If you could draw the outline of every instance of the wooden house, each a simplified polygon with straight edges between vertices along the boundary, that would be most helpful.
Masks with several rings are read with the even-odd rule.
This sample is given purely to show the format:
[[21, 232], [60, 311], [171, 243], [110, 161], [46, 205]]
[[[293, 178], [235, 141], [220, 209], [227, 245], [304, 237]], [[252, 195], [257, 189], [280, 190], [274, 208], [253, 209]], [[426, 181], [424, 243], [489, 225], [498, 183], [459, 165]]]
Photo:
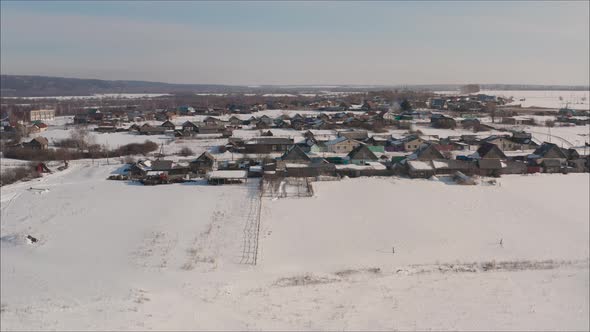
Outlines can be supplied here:
[[203, 120], [203, 124], [207, 127], [216, 127], [222, 125], [223, 121], [214, 117], [208, 116]]
[[339, 131], [338, 134], [339, 137], [345, 137], [349, 139], [362, 141], [367, 139], [368, 137], [368, 132], [365, 130], [346, 130], [344, 131]]
[[206, 151], [197, 158], [189, 163], [192, 172], [198, 174], [203, 175], [213, 170], [215, 166], [216, 161], [214, 156]]
[[299, 163], [305, 163], [310, 162], [310, 158], [307, 155], [299, 146], [295, 145], [292, 146], [292, 147], [281, 156], [281, 160], [284, 161], [294, 162]]
[[384, 146], [387, 144], [389, 137], [381, 136], [376, 136], [374, 135], [364, 141], [366, 144], [374, 146]]
[[547, 158], [542, 160], [541, 164], [544, 173], [559, 173], [563, 171], [564, 167], [564, 166], [563, 162], [559, 159], [551, 159]]
[[182, 124], [182, 130], [184, 131], [191, 132], [198, 132], [199, 125], [196, 123], [191, 121], [187, 121]]
[[417, 135], [409, 135], [399, 139], [393, 139], [389, 141], [388, 146], [386, 146], [386, 151], [413, 151], [419, 148], [423, 144], [428, 142]]
[[287, 151], [290, 147], [294, 145], [294, 140], [290, 138], [274, 137], [258, 137], [248, 140], [244, 145], [244, 153], [264, 153], [283, 152]]
[[46, 150], [48, 147], [48, 142], [47, 138], [39, 136], [34, 138], [30, 141], [24, 144], [25, 147], [35, 150]]
[[167, 120], [161, 124], [160, 127], [165, 128], [167, 130], [173, 130], [175, 129], [175, 125], [171, 121]]
[[431, 126], [435, 128], [447, 128], [454, 129], [456, 126], [456, 121], [451, 117], [446, 116], [441, 114], [433, 114], [431, 117]]
[[559, 159], [565, 161], [567, 157], [563, 150], [555, 144], [546, 142], [545, 142], [532, 153], [535, 157], [543, 159]]
[[506, 159], [506, 156], [498, 146], [492, 143], [487, 142], [483, 142], [485, 143], [481, 144], [477, 151], [477, 155], [479, 156], [479, 159]]
[[348, 138], [344, 136], [341, 136], [325, 143], [326, 149], [327, 152], [340, 153], [348, 153], [361, 144], [361, 142]]
[[517, 143], [511, 138], [508, 136], [498, 136], [494, 135], [484, 139], [483, 142], [491, 143], [495, 145], [501, 149], [503, 151], [513, 151], [521, 149], [521, 144]]
[[235, 126], [233, 127], [241, 126], [242, 124], [242, 120], [236, 116], [231, 116], [228, 121], [229, 121], [230, 125]]
[[164, 134], [167, 129], [168, 128], [162, 127], [154, 127], [149, 125], [145, 125], [141, 127], [140, 126], [139, 133], [141, 135], [155, 135]]
[[477, 161], [478, 167], [478, 174], [482, 176], [492, 176], [496, 177], [500, 176], [500, 175], [502, 171], [502, 164], [501, 160], [496, 158], [497, 159], [481, 159]]
[[370, 162], [377, 161], [378, 157], [368, 148], [368, 146], [364, 144], [361, 144], [355, 148], [350, 152], [349, 152], [347, 156], [348, 156], [353, 164], [365, 164], [366, 162]]
[[414, 151], [414, 153], [408, 158], [411, 159], [424, 161], [428, 160], [445, 159], [445, 158], [442, 153], [438, 150], [434, 144], [422, 144], [419, 148]]

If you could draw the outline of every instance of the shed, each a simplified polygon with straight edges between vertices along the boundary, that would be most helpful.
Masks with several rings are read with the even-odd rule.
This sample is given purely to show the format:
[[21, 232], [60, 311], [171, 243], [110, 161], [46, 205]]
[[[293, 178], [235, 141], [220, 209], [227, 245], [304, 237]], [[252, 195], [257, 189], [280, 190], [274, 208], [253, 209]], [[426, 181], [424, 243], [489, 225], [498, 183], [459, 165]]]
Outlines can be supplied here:
[[435, 174], [435, 170], [431, 162], [432, 161], [425, 161], [413, 160], [411, 161], [407, 161], [407, 167], [408, 175], [412, 178], [429, 178]]
[[243, 170], [219, 170], [215, 171], [208, 172], [206, 176], [208, 183], [214, 185], [225, 184], [242, 183], [247, 181], [247, 171]]

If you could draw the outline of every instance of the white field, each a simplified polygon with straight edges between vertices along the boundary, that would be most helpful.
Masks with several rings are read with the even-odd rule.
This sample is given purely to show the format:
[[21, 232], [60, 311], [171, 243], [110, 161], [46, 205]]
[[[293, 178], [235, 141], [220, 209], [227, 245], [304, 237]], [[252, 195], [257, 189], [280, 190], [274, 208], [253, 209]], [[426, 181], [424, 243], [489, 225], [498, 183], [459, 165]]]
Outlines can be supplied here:
[[[104, 179], [119, 166], [95, 166], [82, 161], [71, 164], [70, 169], [34, 181], [1, 187], [0, 258], [1, 330], [164, 330], [252, 330], [256, 329], [275, 330], [414, 330], [588, 330], [589, 290], [589, 208], [589, 174], [518, 176], [503, 176], [497, 186], [458, 186], [436, 181], [389, 178], [366, 178], [314, 183], [314, 198], [262, 200], [258, 265], [240, 265], [245, 237], [251, 232], [248, 216], [257, 202], [255, 179], [247, 185], [207, 186], [200, 183], [148, 187]], [[480, 264], [496, 260], [497, 270], [483, 271]], [[34, 246], [24, 240], [27, 233], [40, 239]], [[511, 269], [503, 262], [518, 262]]]
[[[523, 107], [536, 107], [556, 109], [568, 106], [569, 108], [583, 110], [590, 110], [590, 91], [548, 90], [526, 90], [522, 91], [518, 90], [481, 90], [479, 93], [504, 97], [507, 98], [513, 97], [514, 101], [509, 105], [520, 105]], [[457, 91], [435, 91], [435, 93], [442, 95], [456, 95], [461, 93]], [[524, 99], [522, 102], [520, 99]]]
[[[557, 90], [551, 91], [521, 91], [511, 90], [509, 91], [483, 90], [479, 93], [507, 97], [514, 97], [514, 100], [512, 104], [524, 107], [538, 107], [559, 109], [566, 106], [573, 109], [586, 110], [590, 110], [590, 91], [561, 91]], [[520, 101], [520, 99], [525, 99], [524, 101]]]
[[121, 93], [123, 94], [115, 93], [111, 93], [107, 94], [98, 94], [83, 96], [51, 96], [29, 97], [1, 97], [8, 99], [17, 99], [19, 98], [31, 100], [44, 99], [67, 100], [84, 99], [130, 99], [151, 98], [164, 96], [168, 96], [171, 94], [145, 93]]

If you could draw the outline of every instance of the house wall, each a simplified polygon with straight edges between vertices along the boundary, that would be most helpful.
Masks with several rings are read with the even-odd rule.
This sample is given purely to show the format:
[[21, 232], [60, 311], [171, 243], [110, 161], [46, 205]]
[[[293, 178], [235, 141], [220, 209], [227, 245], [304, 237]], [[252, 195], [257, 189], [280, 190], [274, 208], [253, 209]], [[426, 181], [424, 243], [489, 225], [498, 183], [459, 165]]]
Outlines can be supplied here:
[[334, 144], [328, 145], [327, 148], [328, 152], [341, 153], [348, 153], [352, 151], [355, 148], [360, 145], [360, 143], [352, 140], [348, 140]]
[[412, 151], [416, 150], [419, 146], [425, 142], [423, 139], [417, 139], [404, 143], [404, 150], [407, 151]]
[[284, 152], [288, 150], [292, 145], [292, 144], [287, 145], [279, 144], [246, 144], [244, 153], [265, 153], [280, 152]]

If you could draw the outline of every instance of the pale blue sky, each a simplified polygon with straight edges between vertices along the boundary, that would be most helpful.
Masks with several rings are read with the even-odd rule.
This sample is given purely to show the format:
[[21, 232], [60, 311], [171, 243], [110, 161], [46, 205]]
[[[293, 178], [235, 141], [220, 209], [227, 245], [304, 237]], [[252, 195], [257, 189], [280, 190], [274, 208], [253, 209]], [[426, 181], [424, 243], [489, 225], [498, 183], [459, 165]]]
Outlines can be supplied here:
[[253, 84], [410, 84], [467, 83], [589, 84], [589, 7], [587, 1], [567, 2], [464, 2], [209, 2], [18, 2], [1, 0], [1, 70], [3, 74], [31, 74], [108, 79], [131, 79], [186, 83]]

